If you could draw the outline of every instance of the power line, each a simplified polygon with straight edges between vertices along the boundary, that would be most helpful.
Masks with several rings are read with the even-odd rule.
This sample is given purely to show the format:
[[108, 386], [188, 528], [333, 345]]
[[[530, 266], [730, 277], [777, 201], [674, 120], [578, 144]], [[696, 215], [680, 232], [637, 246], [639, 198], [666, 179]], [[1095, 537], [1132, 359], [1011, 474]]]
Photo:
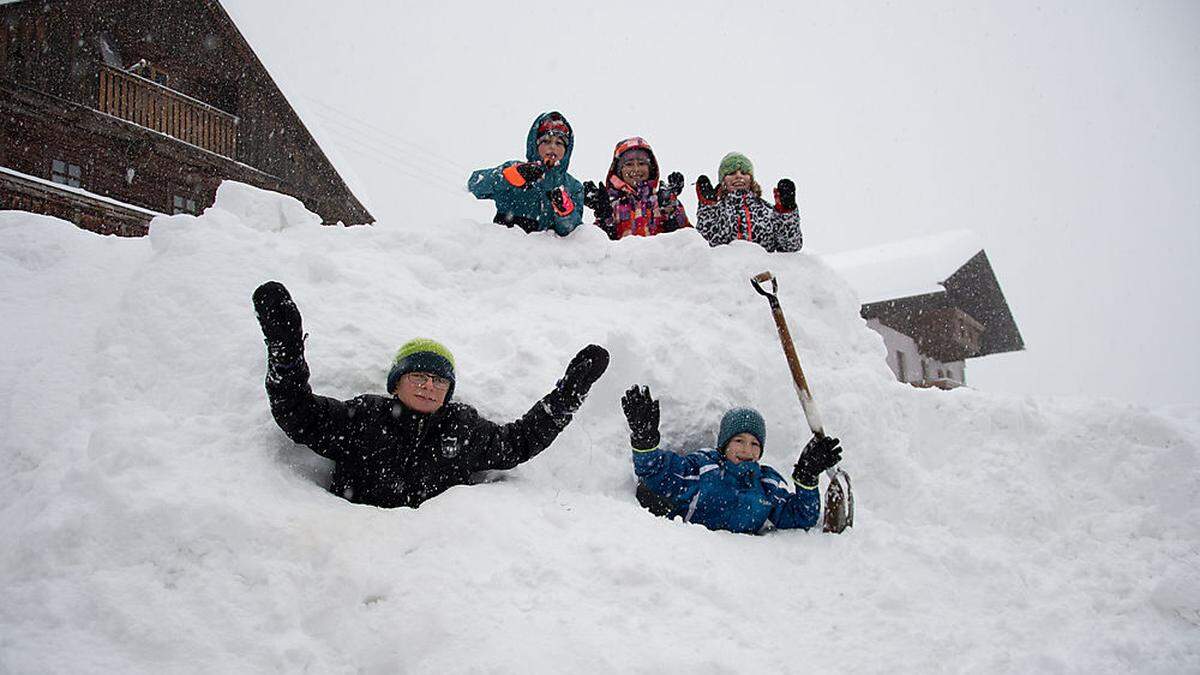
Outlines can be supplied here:
[[379, 151], [381, 146], [394, 152], [393, 158], [396, 162], [404, 165], [414, 170], [435, 174], [449, 182], [458, 183], [465, 182], [465, 177], [456, 172], [452, 174], [446, 168], [431, 164], [419, 164], [412, 161], [411, 154], [392, 144], [350, 129], [330, 129], [329, 134], [348, 141], [357, 141]]
[[[331, 119], [329, 113], [322, 114], [323, 119], [340, 122], [350, 121], [367, 128], [376, 133], [392, 139], [396, 142], [414, 149], [432, 158], [442, 162], [452, 169], [459, 172], [469, 172], [471, 169], [424, 146], [358, 117], [344, 110], [320, 100], [305, 95], [304, 98], [328, 110], [337, 116]], [[319, 110], [314, 112], [321, 114]]]
[[444, 191], [457, 197], [462, 197], [466, 188], [458, 189], [451, 188], [448, 183], [442, 181], [424, 171], [394, 161], [392, 156], [380, 151], [368, 144], [347, 138], [343, 141], [365, 156], [398, 172]]

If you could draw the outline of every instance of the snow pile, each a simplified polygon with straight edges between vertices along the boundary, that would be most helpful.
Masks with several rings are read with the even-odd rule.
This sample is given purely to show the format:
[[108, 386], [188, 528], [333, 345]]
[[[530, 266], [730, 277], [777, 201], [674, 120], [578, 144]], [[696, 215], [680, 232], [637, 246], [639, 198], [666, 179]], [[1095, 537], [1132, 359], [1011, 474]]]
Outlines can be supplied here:
[[[588, 226], [564, 240], [473, 222], [402, 223], [344, 229], [322, 227], [291, 199], [228, 183], [205, 215], [160, 217], [142, 241], [97, 237], [56, 220], [12, 212], [0, 213], [0, 310], [4, 340], [0, 459], [9, 473], [0, 506], [0, 672], [354, 672], [704, 670], [796, 669], [1010, 671], [1193, 671], [1200, 667], [1200, 410], [1150, 410], [1110, 401], [1000, 397], [967, 389], [922, 392], [892, 381], [880, 339], [858, 317], [858, 300], [821, 260], [806, 254], [779, 256], [742, 243], [711, 250], [693, 231], [612, 243]], [[438, 337], [455, 352], [460, 376], [456, 394], [496, 421], [514, 418], [554, 384], [571, 355], [590, 341], [608, 346], [613, 362], [568, 430], [540, 457], [483, 485], [457, 487], [417, 509], [384, 510], [350, 504], [323, 491], [329, 464], [286, 439], [271, 420], [263, 389], [264, 351], [249, 294], [267, 278], [288, 284], [304, 316], [315, 391], [340, 398], [382, 389], [394, 348], [416, 334]], [[756, 405], [769, 421], [765, 461], [787, 474], [807, 434], [765, 303], [747, 281], [765, 268], [774, 271], [798, 348], [828, 429], [843, 439], [858, 499], [858, 527], [841, 536], [795, 532], [746, 537], [653, 518], [635, 504], [620, 393], [633, 382], [647, 383], [662, 400], [664, 441], [683, 448], [711, 443], [721, 411], [735, 404]]]

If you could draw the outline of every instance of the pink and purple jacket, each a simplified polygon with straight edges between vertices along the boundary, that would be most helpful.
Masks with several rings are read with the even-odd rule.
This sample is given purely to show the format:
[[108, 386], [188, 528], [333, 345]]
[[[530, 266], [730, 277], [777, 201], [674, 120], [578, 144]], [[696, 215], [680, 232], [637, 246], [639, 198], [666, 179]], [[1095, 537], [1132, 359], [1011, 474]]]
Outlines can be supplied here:
[[[692, 226], [682, 204], [675, 195], [670, 195], [665, 205], [660, 205], [659, 192], [659, 165], [650, 145], [641, 137], [632, 137], [617, 144], [606, 180], [607, 192], [613, 214], [608, 218], [595, 221], [613, 240], [629, 236], [650, 236]], [[620, 156], [632, 149], [642, 149], [649, 155], [651, 167], [648, 180], [635, 187], [628, 184], [619, 177], [617, 169]]]

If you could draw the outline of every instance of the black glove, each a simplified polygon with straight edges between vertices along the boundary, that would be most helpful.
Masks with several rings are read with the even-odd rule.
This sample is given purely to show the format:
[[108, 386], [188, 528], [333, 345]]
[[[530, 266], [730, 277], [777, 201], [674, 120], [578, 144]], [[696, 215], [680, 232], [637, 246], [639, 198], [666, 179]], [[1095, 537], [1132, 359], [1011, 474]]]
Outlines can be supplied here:
[[630, 440], [633, 448], [639, 450], [651, 450], [658, 447], [660, 440], [659, 426], [660, 412], [659, 402], [651, 397], [648, 387], [633, 385], [620, 400], [631, 431]]
[[667, 180], [668, 188], [673, 194], [677, 195], [681, 193], [684, 185], [684, 177], [681, 173], [676, 171], [669, 174]]
[[594, 181], [585, 181], [583, 185], [584, 205], [595, 211], [598, 207], [601, 189]]
[[575, 209], [575, 204], [571, 198], [569, 193], [565, 187], [560, 186], [550, 190], [546, 193], [556, 214], [560, 217], [564, 217], [572, 213]]
[[599, 345], [591, 344], [581, 350], [570, 362], [563, 377], [556, 385], [556, 390], [562, 394], [566, 405], [573, 411], [581, 405], [592, 385], [605, 371], [609, 362], [609, 352]]
[[683, 187], [684, 181], [683, 175], [678, 172], [672, 172], [668, 177], [667, 184], [659, 188], [657, 195], [659, 208], [664, 208], [674, 205], [678, 196], [681, 192]]
[[794, 182], [789, 179], [785, 178], [778, 181], [775, 191], [776, 210], [782, 212], [790, 212], [795, 211], [797, 207], [796, 198], [796, 187]]
[[602, 221], [608, 220], [612, 214], [611, 204], [608, 196], [607, 189], [599, 186], [595, 183], [591, 181], [584, 182], [584, 205], [593, 210], [596, 216], [597, 220]]
[[545, 173], [546, 168], [544, 164], [540, 162], [527, 162], [515, 165], [516, 170], [526, 182], [526, 186], [541, 179]]
[[802, 452], [795, 466], [792, 476], [797, 484], [809, 487], [815, 487], [818, 483], [818, 474], [834, 466], [840, 461], [842, 450], [839, 446], [839, 439], [823, 436], [819, 437], [814, 435]]
[[253, 294], [254, 307], [267, 344], [269, 362], [278, 365], [288, 365], [303, 357], [304, 352], [301, 316], [287, 289], [278, 281], [268, 281], [257, 288]]
[[713, 186], [710, 179], [706, 175], [701, 175], [696, 182], [696, 189], [698, 198], [701, 204], [714, 204], [717, 200], [717, 191]]

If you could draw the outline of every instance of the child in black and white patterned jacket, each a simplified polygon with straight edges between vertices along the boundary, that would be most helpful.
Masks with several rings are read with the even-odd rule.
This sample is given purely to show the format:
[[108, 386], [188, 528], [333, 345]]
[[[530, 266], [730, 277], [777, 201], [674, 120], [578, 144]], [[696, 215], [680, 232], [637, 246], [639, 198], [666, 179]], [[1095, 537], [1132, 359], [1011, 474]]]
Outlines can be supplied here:
[[702, 175], [697, 181], [696, 186], [699, 203], [695, 228], [713, 246], [730, 243], [736, 239], [755, 242], [771, 252], [792, 252], [800, 250], [803, 242], [794, 181], [786, 178], [780, 179], [774, 191], [775, 204], [771, 205], [761, 198], [762, 190], [754, 178], [752, 163], [745, 155], [730, 151], [719, 164], [719, 185], [714, 187], [709, 178]]

